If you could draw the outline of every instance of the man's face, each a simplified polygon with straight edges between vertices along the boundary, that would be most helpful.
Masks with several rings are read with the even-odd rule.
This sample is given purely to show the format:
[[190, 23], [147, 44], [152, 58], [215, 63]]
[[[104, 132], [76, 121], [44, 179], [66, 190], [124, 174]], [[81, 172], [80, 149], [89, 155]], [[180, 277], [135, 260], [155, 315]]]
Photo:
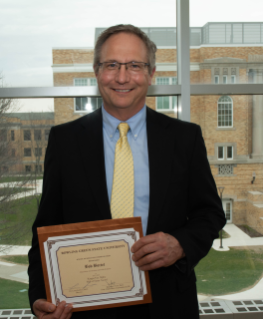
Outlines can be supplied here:
[[[147, 65], [143, 72], [135, 73], [127, 71], [125, 66], [123, 64], [119, 70], [112, 72], [108, 72], [101, 67], [96, 75], [99, 89], [103, 99], [105, 110], [113, 116], [122, 120], [126, 120], [134, 115], [141, 110], [144, 105], [148, 87], [151, 83], [154, 70], [150, 76]], [[147, 52], [146, 46], [140, 38], [133, 34], [125, 33], [117, 33], [119, 34], [112, 35], [102, 46], [100, 62], [118, 62], [122, 63], [134, 61], [148, 63]]]

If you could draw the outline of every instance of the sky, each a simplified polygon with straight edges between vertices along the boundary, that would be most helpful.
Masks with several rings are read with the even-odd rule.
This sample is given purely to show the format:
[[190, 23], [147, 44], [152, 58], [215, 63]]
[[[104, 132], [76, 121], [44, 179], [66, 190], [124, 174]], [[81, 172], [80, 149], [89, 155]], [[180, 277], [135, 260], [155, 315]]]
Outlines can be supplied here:
[[[13, 87], [40, 87], [53, 86], [52, 66], [52, 47], [94, 47], [94, 31], [96, 27], [106, 27], [121, 23], [130, 23], [140, 27], [170, 27], [176, 25], [176, 9], [175, 0], [87, 0], [0, 0], [0, 71], [4, 81], [4, 86]], [[257, 0], [244, 1], [236, 0], [190, 0], [190, 26], [202, 26], [209, 22], [254, 22], [263, 21], [263, 0]], [[22, 111], [32, 108], [36, 111], [45, 109], [45, 101], [31, 104], [27, 107], [28, 102], [23, 99]], [[51, 101], [46, 100], [46, 109], [50, 110]]]

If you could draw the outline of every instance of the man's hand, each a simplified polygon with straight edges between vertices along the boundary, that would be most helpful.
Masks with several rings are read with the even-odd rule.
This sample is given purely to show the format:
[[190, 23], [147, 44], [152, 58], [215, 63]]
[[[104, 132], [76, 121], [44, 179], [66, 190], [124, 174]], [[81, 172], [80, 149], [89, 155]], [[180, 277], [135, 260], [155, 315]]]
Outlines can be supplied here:
[[168, 234], [162, 232], [158, 232], [141, 238], [132, 246], [131, 251], [134, 253], [132, 258], [137, 266], [142, 270], [151, 270], [156, 269], [162, 267], [167, 267], [173, 264], [178, 260], [186, 256], [179, 242], [176, 238]]
[[70, 304], [67, 305], [65, 301], [60, 302], [58, 306], [57, 307], [53, 304], [49, 302], [48, 302], [44, 299], [39, 299], [34, 302], [33, 306], [33, 310], [38, 319], [70, 319], [70, 318], [72, 314], [71, 309], [72, 311], [73, 306]]

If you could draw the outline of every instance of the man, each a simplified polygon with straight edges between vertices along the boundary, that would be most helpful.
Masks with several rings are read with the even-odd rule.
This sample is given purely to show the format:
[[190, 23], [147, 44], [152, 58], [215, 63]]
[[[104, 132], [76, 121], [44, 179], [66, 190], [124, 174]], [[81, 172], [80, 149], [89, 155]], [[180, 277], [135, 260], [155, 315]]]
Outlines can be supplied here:
[[134, 262], [143, 270], [149, 270], [153, 303], [148, 305], [133, 306], [74, 313], [74, 318], [154, 318], [199, 318], [196, 292], [194, 268], [201, 258], [205, 257], [211, 246], [214, 238], [218, 237], [218, 231], [225, 225], [225, 218], [208, 162], [200, 128], [196, 125], [172, 119], [147, 108], [145, 102], [148, 87], [151, 83], [155, 70], [155, 57], [156, 47], [140, 29], [129, 25], [119, 25], [108, 29], [100, 36], [95, 47], [94, 68], [98, 84], [103, 100], [102, 108], [73, 122], [54, 127], [51, 131], [46, 156], [42, 198], [38, 214], [33, 227], [33, 235], [32, 248], [29, 253], [30, 264], [29, 269], [30, 284], [29, 293], [31, 307], [38, 318], [70, 319], [72, 306], [62, 302], [57, 307], [45, 301], [45, 294], [36, 228], [42, 226], [108, 219], [114, 217], [112, 202], [113, 198], [115, 177], [114, 168], [115, 146], [120, 137], [120, 123], [128, 123], [129, 129], [127, 136], [133, 159], [134, 171], [134, 216], [141, 216], [145, 236], [135, 243], [132, 249]]

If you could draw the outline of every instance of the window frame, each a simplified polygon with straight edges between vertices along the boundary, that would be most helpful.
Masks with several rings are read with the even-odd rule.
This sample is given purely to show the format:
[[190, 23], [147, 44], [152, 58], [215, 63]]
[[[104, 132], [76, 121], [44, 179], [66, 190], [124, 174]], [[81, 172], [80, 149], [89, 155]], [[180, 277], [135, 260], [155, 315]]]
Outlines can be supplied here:
[[[220, 97], [217, 102], [217, 127], [218, 129], [222, 129], [233, 128], [233, 118], [234, 108], [233, 99], [228, 95], [224, 95], [220, 96]], [[223, 97], [229, 97], [231, 100], [231, 125], [227, 125], [227, 126], [225, 125], [219, 126], [219, 107], [220, 99]]]
[[[177, 99], [177, 96], [176, 96], [160, 96], [155, 98], [155, 110], [158, 112], [166, 113], [170, 113], [172, 112], [177, 113], [177, 109], [178, 101], [176, 101], [176, 104], [174, 108], [173, 107], [173, 99]], [[155, 85], [176, 85], [177, 83], [177, 76], [159, 76], [155, 78]], [[169, 99], [169, 109], [159, 109], [158, 106], [158, 99], [163, 98], [165, 97], [168, 97]], [[159, 79], [168, 79], [168, 84], [157, 84], [157, 83]], [[176, 83], [173, 83], [174, 82]]]
[[[32, 149], [30, 148], [24, 148], [24, 155], [22, 156], [27, 157], [31, 157], [32, 155]], [[30, 151], [30, 155], [26, 155], [26, 154], [29, 149]]]
[[[85, 87], [89, 86], [93, 87], [97, 87], [97, 81], [96, 77], [84, 77], [82, 78], [75, 78], [73, 79], [73, 83], [74, 87]], [[100, 103], [99, 100], [102, 97], [95, 97], [97, 105], [95, 109], [89, 110], [77, 110], [76, 107], [77, 104], [76, 99], [81, 98], [87, 98], [87, 104], [93, 105], [91, 103], [91, 102], [94, 97], [85, 96], [81, 96], [79, 97], [75, 97], [74, 100], [74, 113], [79, 114], [87, 113], [87, 114], [92, 112], [99, 108], [101, 106], [98, 106], [99, 102], [101, 105], [102, 101]], [[87, 80], [87, 85], [76, 85], [76, 82], [79, 80]], [[96, 80], [96, 84], [91, 84], [92, 80]]]
[[[221, 145], [217, 147], [217, 159], [221, 161], [223, 161], [225, 156], [224, 146], [221, 146]], [[222, 155], [223, 155], [221, 159], [219, 156], [219, 148], [222, 148]]]

